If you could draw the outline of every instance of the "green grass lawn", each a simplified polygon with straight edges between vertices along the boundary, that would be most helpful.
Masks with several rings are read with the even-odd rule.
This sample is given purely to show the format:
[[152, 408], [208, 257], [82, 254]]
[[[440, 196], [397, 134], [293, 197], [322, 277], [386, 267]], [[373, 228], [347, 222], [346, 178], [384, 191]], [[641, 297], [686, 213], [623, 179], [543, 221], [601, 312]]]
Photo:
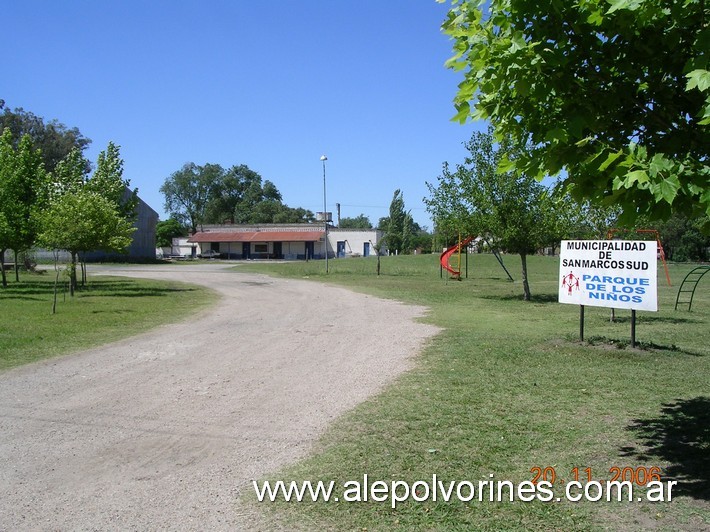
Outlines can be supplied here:
[[208, 305], [216, 297], [210, 290], [197, 286], [173, 282], [142, 280], [103, 276], [89, 277], [88, 284], [72, 298], [61, 290], [59, 294], [56, 314], [51, 315], [54, 277], [53, 273], [43, 274], [21, 274], [20, 283], [15, 283], [13, 274], [9, 277], [8, 288], [0, 290], [0, 370], [110, 342], [148, 330], [158, 325], [179, 320]]
[[[402, 376], [394, 385], [338, 420], [317, 445], [315, 455], [272, 477], [285, 480], [359, 480], [366, 473], [371, 480], [431, 480], [433, 474], [446, 481], [509, 480], [515, 482], [534, 479], [536, 469], [554, 468], [558, 482], [569, 480], [575, 467], [583, 480], [589, 467], [594, 480], [610, 480], [614, 468], [660, 468], [662, 480], [679, 480], [672, 503], [626, 502], [414, 502], [400, 503], [394, 511], [388, 503], [255, 503], [273, 508], [276, 518], [305, 529], [370, 530], [408, 529], [427, 530], [574, 530], [709, 529], [710, 521], [710, 274], [699, 285], [692, 312], [673, 310], [677, 288], [692, 265], [670, 265], [673, 287], [668, 287], [659, 263], [659, 313], [638, 312], [637, 339], [641, 348], [630, 350], [630, 311], [617, 311], [617, 321], [610, 322], [610, 309], [586, 308], [586, 342], [579, 343], [579, 307], [557, 303], [558, 260], [550, 257], [528, 258], [533, 302], [522, 302], [519, 257], [505, 256], [506, 265], [518, 282], [510, 283], [492, 256], [470, 255], [469, 277], [460, 282], [440, 278], [437, 255], [383, 257], [381, 277], [375, 277], [376, 258], [330, 260], [330, 273], [326, 276], [323, 262], [248, 265], [237, 268], [330, 282], [379, 296], [425, 305], [432, 310], [425, 320], [445, 328], [420, 355], [416, 368]], [[387, 357], [387, 345], [381, 345], [381, 356]], [[556, 485], [555, 496], [564, 494]]]

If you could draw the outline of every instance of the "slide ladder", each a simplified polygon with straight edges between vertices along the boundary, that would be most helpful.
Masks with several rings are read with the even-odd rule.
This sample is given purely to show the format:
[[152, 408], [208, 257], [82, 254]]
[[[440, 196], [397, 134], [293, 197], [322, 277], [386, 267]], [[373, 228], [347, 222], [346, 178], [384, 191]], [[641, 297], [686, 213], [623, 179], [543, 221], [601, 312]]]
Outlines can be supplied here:
[[461, 280], [460, 263], [458, 271], [449, 264], [449, 260], [452, 255], [456, 253], [460, 253], [461, 249], [465, 248], [470, 242], [474, 240], [474, 237], [469, 237], [446, 249], [440, 256], [440, 262], [441, 266], [457, 279]]
[[[679, 288], [676, 299], [675, 310], [677, 310], [679, 304], [683, 305], [688, 304], [688, 310], [690, 312], [694, 295], [697, 285], [702, 277], [710, 270], [710, 266], [704, 265], [695, 268], [688, 273], [682, 282]], [[687, 301], [681, 301], [681, 294], [690, 294]]]

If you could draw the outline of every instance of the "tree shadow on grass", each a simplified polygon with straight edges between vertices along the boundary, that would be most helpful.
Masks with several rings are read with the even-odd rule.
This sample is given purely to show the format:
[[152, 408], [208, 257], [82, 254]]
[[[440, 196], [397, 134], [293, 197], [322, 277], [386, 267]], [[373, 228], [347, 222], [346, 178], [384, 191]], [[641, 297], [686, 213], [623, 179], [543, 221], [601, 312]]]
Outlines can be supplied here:
[[14, 281], [9, 283], [7, 288], [0, 288], [0, 296], [9, 299], [21, 299], [25, 296], [51, 294], [53, 291], [53, 283], [48, 282], [30, 281], [23, 281], [20, 283], [15, 283]]
[[96, 280], [92, 279], [84, 287], [80, 287], [79, 292], [80, 296], [85, 297], [162, 297], [172, 293], [191, 292], [198, 290], [189, 286], [161, 286], [137, 284], [131, 280], [127, 279]]
[[672, 403], [663, 405], [660, 414], [656, 417], [635, 420], [626, 428], [637, 438], [638, 446], [629, 446], [621, 448], [621, 456], [632, 457], [653, 464], [657, 460], [671, 462], [662, 473], [662, 481], [673, 480], [679, 482], [674, 488], [674, 494], [684, 495], [697, 499], [710, 500], [710, 398], [701, 396], [690, 399], [679, 399]]
[[119, 314], [134, 313], [137, 311], [130, 309], [112, 309], [108, 310], [92, 310], [91, 313], [94, 314]]
[[[641, 322], [648, 323], [667, 323], [674, 324], [697, 323], [701, 323], [705, 320], [693, 318], [670, 316], [652, 316], [645, 314], [641, 315], [637, 315], [637, 323]], [[631, 316], [617, 316], [613, 319], [615, 323], [631, 323]]]
[[34, 297], [27, 295], [10, 295], [8, 296], [0, 297], [0, 300], [12, 300], [33, 301], [45, 301], [46, 299], [47, 298]]
[[[138, 285], [131, 280], [114, 279], [110, 280], [92, 279], [86, 284], [78, 287], [77, 293], [78, 297], [162, 297], [171, 293], [186, 292], [193, 292], [197, 289], [187, 286], [150, 286]], [[0, 300], [30, 300], [41, 301], [44, 299], [31, 296], [44, 296], [51, 299], [54, 291], [54, 282], [24, 281], [18, 284], [11, 284], [5, 289], [0, 289]], [[68, 293], [68, 280], [60, 280], [58, 287], [58, 294]]]
[[112, 289], [110, 290], [103, 288], [99, 291], [90, 291], [82, 290], [79, 292], [81, 297], [120, 297], [124, 298], [141, 297], [163, 297], [173, 293], [190, 292], [194, 292], [196, 289], [188, 288], [175, 288], [143, 287], [134, 286], [130, 287], [125, 287], [118, 289]]
[[[674, 344], [668, 345], [663, 345], [652, 342], [637, 342], [636, 349], [643, 351], [663, 351], [697, 357], [702, 357], [707, 356], [703, 353], [680, 348]], [[630, 339], [625, 339], [611, 338], [606, 336], [596, 335], [585, 339], [586, 344], [591, 346], [612, 347], [619, 349], [625, 349], [630, 347]]]
[[[526, 302], [527, 303], [545, 304], [554, 303], [558, 303], [558, 294], [532, 294], [530, 301]], [[504, 301], [519, 301], [524, 302], [523, 295], [522, 293], [516, 294], [495, 295], [489, 294], [480, 296], [482, 299]]]

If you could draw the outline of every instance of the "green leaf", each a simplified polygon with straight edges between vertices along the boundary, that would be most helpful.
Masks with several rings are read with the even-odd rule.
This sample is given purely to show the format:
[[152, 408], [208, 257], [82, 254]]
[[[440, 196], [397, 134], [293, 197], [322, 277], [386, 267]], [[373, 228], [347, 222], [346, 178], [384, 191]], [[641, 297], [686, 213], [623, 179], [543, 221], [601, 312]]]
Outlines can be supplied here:
[[566, 142], [568, 139], [568, 134], [564, 129], [560, 128], [556, 128], [547, 132], [545, 139], [545, 141], [555, 144], [562, 142]]
[[662, 154], [655, 154], [652, 158], [649, 164], [649, 173], [652, 177], [656, 177], [659, 173], [670, 170], [674, 164], [669, 160]]
[[451, 69], [457, 72], [463, 70], [468, 67], [468, 63], [460, 59], [460, 56], [453, 56], [444, 63], [445, 68]]
[[693, 46], [698, 51], [706, 53], [710, 52], [710, 28], [706, 28], [698, 33], [695, 41]]
[[708, 208], [710, 208], [710, 188], [707, 188], [701, 195], [700, 200], [701, 198], [701, 203], [708, 204]]
[[588, 23], [595, 26], [599, 26], [602, 24], [603, 20], [603, 14], [601, 10], [595, 10], [589, 15], [587, 19], [587, 23]]
[[515, 88], [518, 93], [523, 96], [527, 96], [530, 91], [531, 84], [529, 80], [524, 78], [518, 80], [515, 84]]
[[[710, 29], [698, 23], [707, 10], [702, 0], [682, 0], [678, 3], [643, 0], [551, 0], [543, 10], [536, 2], [513, 2], [509, 0], [451, 0], [453, 15], [449, 19], [460, 61], [469, 65], [459, 76], [473, 81], [470, 85], [459, 87], [460, 98], [454, 103], [470, 102], [470, 111], [457, 107], [459, 123], [479, 117], [493, 124], [500, 134], [514, 140], [522, 151], [528, 138], [537, 151], [538, 166], [525, 165], [516, 154], [516, 169], [532, 176], [564, 168], [570, 182], [578, 186], [578, 196], [593, 199], [613, 197], [614, 204], [627, 207], [631, 217], [654, 210], [655, 198], [650, 185], [656, 185], [662, 208], [684, 214], [698, 207], [698, 195], [687, 192], [690, 180], [706, 185], [698, 176], [698, 169], [707, 164], [705, 151], [673, 146], [660, 156], [658, 147], [667, 144], [664, 130], [657, 128], [657, 113], [638, 113], [635, 102], [646, 101], [657, 111], [667, 110], [669, 116], [692, 114], [692, 120], [683, 120], [684, 135], [690, 146], [702, 146], [710, 125]], [[657, 184], [675, 174], [680, 182], [679, 196], [669, 208], [673, 183]], [[633, 39], [650, 31], [664, 38]], [[647, 76], [647, 72], [663, 72], [667, 76]], [[470, 11], [470, 15], [454, 20], [460, 13]], [[575, 23], [572, 30], [559, 22]], [[678, 83], [677, 75], [685, 76], [685, 83]]]
[[515, 169], [515, 162], [510, 160], [507, 156], [503, 156], [499, 162], [497, 166], [497, 172], [503, 174], [511, 171]]
[[524, 49], [527, 45], [522, 31], [516, 31], [513, 36], [511, 40], [511, 44], [509, 49], [511, 52], [515, 52], [519, 50]]
[[585, 130], [588, 126], [588, 123], [584, 116], [580, 114], [574, 114], [568, 118], [566, 125], [566, 129], [569, 131], [573, 138], [578, 138], [584, 134]]
[[575, 143], [575, 146], [579, 147], [583, 147], [587, 145], [589, 142], [593, 140], [593, 137], [592, 136], [588, 136], [580, 140]]
[[450, 120], [455, 121], [464, 124], [468, 118], [470, 114], [470, 105], [467, 101], [462, 103], [456, 105], [458, 113]]
[[707, 125], [710, 121], [710, 98], [706, 98], [706, 102], [702, 109], [702, 112], [698, 114], [701, 119], [699, 122], [700, 125]]
[[623, 151], [619, 150], [608, 155], [606, 159], [599, 167], [599, 171], [603, 172], [613, 163], [620, 157], [623, 155]]
[[672, 176], [653, 185], [652, 185], [651, 189], [657, 201], [664, 200], [669, 204], [671, 204], [677, 195], [677, 193], [680, 188], [680, 184], [676, 176]]
[[624, 188], [632, 188], [636, 182], [641, 183], [645, 183], [649, 181], [648, 174], [643, 170], [636, 170], [626, 174], [626, 177], [624, 181]]
[[635, 143], [631, 142], [629, 146], [629, 153], [633, 161], [644, 163], [647, 159], [647, 150], [645, 146], [640, 144]]
[[611, 6], [606, 15], [610, 14], [618, 10], [624, 9], [626, 10], [633, 11], [639, 8], [642, 3], [642, 0], [607, 0]]
[[688, 81], [686, 86], [686, 90], [688, 91], [694, 88], [696, 88], [704, 93], [710, 86], [710, 72], [704, 69], [696, 69], [687, 74]]

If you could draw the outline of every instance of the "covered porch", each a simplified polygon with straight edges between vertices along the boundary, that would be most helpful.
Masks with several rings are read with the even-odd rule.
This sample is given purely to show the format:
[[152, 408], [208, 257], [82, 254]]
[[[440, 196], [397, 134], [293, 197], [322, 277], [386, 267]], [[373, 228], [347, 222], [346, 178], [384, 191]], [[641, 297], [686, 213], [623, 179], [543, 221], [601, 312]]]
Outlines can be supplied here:
[[199, 244], [201, 254], [208, 250], [219, 252], [223, 257], [231, 259], [273, 259], [302, 260], [324, 258], [325, 248], [325, 233], [321, 231], [207, 231], [195, 233], [188, 238], [188, 242]]

